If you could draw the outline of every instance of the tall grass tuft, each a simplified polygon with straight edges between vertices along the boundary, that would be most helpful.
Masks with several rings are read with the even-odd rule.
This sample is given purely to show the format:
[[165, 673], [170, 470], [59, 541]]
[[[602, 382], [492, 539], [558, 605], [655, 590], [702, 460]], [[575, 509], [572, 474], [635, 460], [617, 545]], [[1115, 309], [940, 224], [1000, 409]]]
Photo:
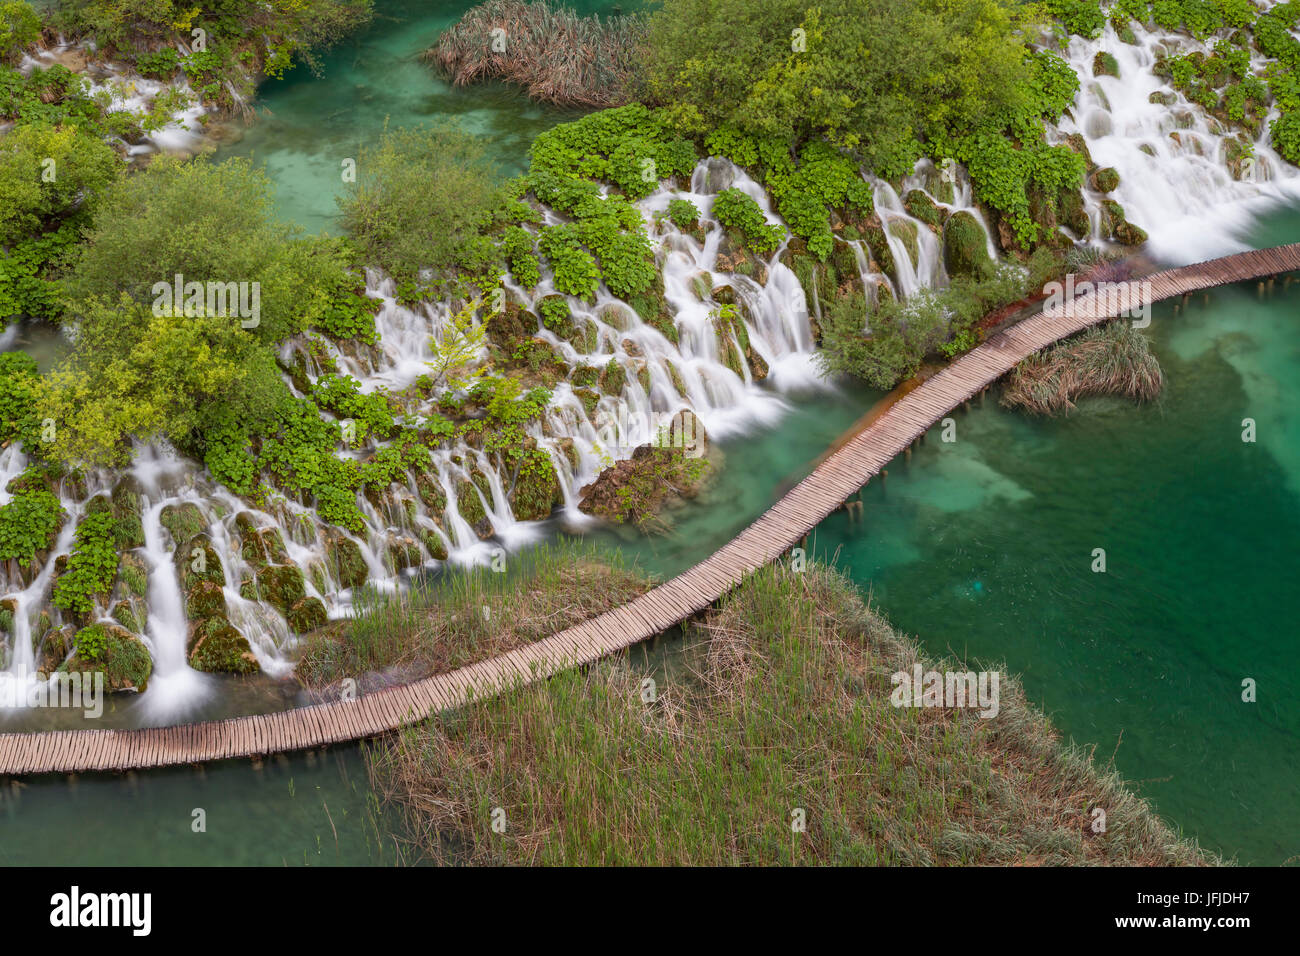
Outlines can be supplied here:
[[[799, 573], [775, 565], [756, 572], [686, 634], [699, 652], [687, 676], [660, 676], [656, 692], [647, 696], [642, 674], [623, 656], [462, 708], [382, 741], [368, 756], [376, 788], [403, 816], [406, 856], [440, 863], [573, 865], [968, 864], [1184, 864], [1208, 862], [1194, 845], [1180, 840], [1111, 773], [1094, 767], [1088, 754], [1061, 745], [1044, 717], [1029, 706], [1017, 682], [1002, 681], [998, 716], [986, 720], [963, 708], [897, 708], [890, 703], [891, 674], [920, 660], [926, 668], [967, 668], [928, 660], [864, 605], [850, 581], [822, 567]], [[1091, 830], [1094, 806], [1108, 814], [1104, 834]], [[797, 810], [806, 826], [794, 828]]]
[[1052, 415], [1072, 409], [1076, 398], [1092, 395], [1119, 395], [1141, 402], [1155, 399], [1163, 389], [1164, 379], [1158, 361], [1151, 353], [1145, 336], [1123, 320], [1090, 330], [1024, 360], [1010, 374], [1001, 399], [1003, 406], [1023, 408], [1035, 414]]
[[500, 573], [486, 567], [449, 571], [436, 581], [422, 581], [403, 591], [381, 592], [364, 587], [354, 599], [354, 617], [336, 622], [308, 636], [296, 672], [305, 685], [319, 689], [350, 677], [364, 687], [380, 682], [379, 672], [388, 672], [386, 679], [407, 679], [450, 671], [543, 638], [633, 599], [651, 585], [645, 576], [624, 564], [618, 552], [608, 554], [583, 543], [564, 540], [556, 544], [543, 544], [513, 559], [510, 571]]
[[574, 10], [544, 1], [492, 0], [471, 9], [421, 56], [457, 86], [493, 79], [521, 85], [533, 99], [565, 107], [598, 109], [626, 104], [632, 99], [631, 91], [639, 60], [639, 48], [645, 37], [645, 22], [636, 16], [579, 16]]

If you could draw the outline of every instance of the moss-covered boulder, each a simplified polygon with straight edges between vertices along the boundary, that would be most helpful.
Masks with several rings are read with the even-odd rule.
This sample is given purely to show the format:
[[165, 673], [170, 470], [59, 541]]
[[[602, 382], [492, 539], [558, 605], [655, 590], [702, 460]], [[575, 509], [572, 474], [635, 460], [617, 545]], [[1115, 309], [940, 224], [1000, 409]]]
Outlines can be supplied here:
[[302, 634], [309, 632], [325, 625], [328, 620], [328, 614], [326, 608], [319, 599], [309, 596], [299, 601], [291, 608], [286, 616], [287, 623], [295, 633]]
[[1127, 221], [1123, 206], [1114, 200], [1107, 199], [1102, 201], [1102, 221], [1104, 236], [1122, 244], [1132, 246], [1139, 245], [1147, 241], [1147, 233], [1139, 227]]
[[1116, 58], [1110, 53], [1103, 51], [1098, 51], [1093, 60], [1093, 72], [1095, 76], [1108, 76], [1118, 78], [1120, 74], [1118, 64]]
[[287, 612], [295, 603], [305, 597], [305, 580], [301, 569], [294, 565], [270, 565], [257, 570], [255, 581], [255, 597], [277, 608], [282, 614]]
[[1067, 227], [1080, 239], [1085, 239], [1089, 237], [1091, 230], [1091, 226], [1081, 189], [1063, 189], [1058, 192], [1056, 200], [1057, 221]]
[[421, 529], [421, 538], [432, 560], [443, 561], [447, 560], [449, 552], [446, 544], [442, 537], [434, 529]]
[[167, 529], [178, 548], [196, 535], [206, 530], [207, 523], [198, 505], [193, 502], [184, 502], [178, 505], [172, 503], [164, 507], [160, 514], [160, 523]]
[[142, 597], [147, 594], [148, 582], [148, 569], [146, 559], [141, 555], [134, 552], [127, 552], [120, 555], [118, 568], [117, 581], [122, 593]]
[[1119, 186], [1120, 178], [1118, 171], [1112, 167], [1104, 167], [1096, 170], [1090, 177], [1090, 184], [1094, 190], [1103, 193], [1112, 192]]
[[474, 530], [477, 535], [482, 538], [490, 537], [492, 530], [484, 503], [486, 496], [480, 497], [479, 489], [473, 481], [463, 480], [457, 484], [457, 507], [461, 516]]
[[111, 493], [111, 509], [113, 517], [113, 532], [116, 546], [122, 551], [142, 547], [145, 543], [142, 519], [142, 501], [140, 484], [133, 475], [124, 475], [117, 481]]
[[386, 543], [385, 552], [385, 561], [388, 568], [395, 574], [399, 573], [408, 569], [418, 567], [423, 563], [423, 555], [419, 542], [414, 538], [406, 535], [390, 534]]
[[200, 581], [214, 581], [219, 587], [227, 584], [218, 553], [206, 532], [194, 536], [186, 544], [175, 551], [174, 558], [179, 582], [183, 590], [188, 590]]
[[110, 616], [119, 624], [134, 634], [144, 635], [147, 623], [147, 606], [141, 598], [132, 597], [117, 602], [110, 611]]
[[199, 579], [185, 591], [185, 608], [187, 617], [192, 620], [218, 615], [224, 616], [226, 612], [225, 598], [222, 585], [210, 580]]
[[611, 358], [600, 374], [600, 386], [603, 393], [616, 398], [621, 394], [626, 383], [627, 377], [626, 371], [620, 363], [617, 358]]
[[868, 224], [863, 231], [863, 235], [871, 254], [876, 270], [897, 279], [897, 268], [884, 230], [880, 225]]
[[936, 232], [940, 230], [947, 215], [946, 210], [941, 207], [924, 191], [918, 189], [914, 189], [907, 192], [903, 198], [903, 204], [908, 214], [933, 228]]
[[79, 672], [85, 675], [103, 672], [105, 689], [111, 692], [144, 690], [152, 673], [152, 661], [145, 645], [127, 630], [116, 624], [94, 623], [77, 631], [74, 641], [74, 654], [58, 668], [69, 673]]
[[357, 542], [336, 531], [330, 531], [325, 538], [325, 564], [328, 571], [340, 588], [345, 589], [359, 587], [367, 580], [369, 572], [361, 548]]
[[197, 670], [212, 673], [249, 674], [258, 672], [260, 667], [247, 639], [223, 617], [214, 617], [192, 624], [188, 645], [188, 657], [190, 666]]
[[256, 568], [269, 564], [282, 564], [288, 561], [287, 549], [279, 529], [274, 527], [259, 528], [257, 518], [249, 512], [241, 512], [236, 516], [235, 523], [240, 542], [240, 549], [242, 558]]
[[541, 520], [549, 517], [553, 509], [563, 501], [560, 485], [550, 455], [540, 448], [532, 448], [522, 456], [511, 495], [513, 513], [518, 520]]
[[974, 278], [985, 278], [993, 272], [994, 264], [987, 250], [985, 233], [976, 217], [967, 211], [960, 211], [951, 216], [945, 225], [943, 233], [943, 251], [945, 265], [950, 276], [968, 276]]
[[53, 674], [71, 655], [75, 647], [76, 628], [71, 625], [63, 625], [63, 627], [47, 629], [40, 643], [36, 658], [37, 672], [47, 675]]

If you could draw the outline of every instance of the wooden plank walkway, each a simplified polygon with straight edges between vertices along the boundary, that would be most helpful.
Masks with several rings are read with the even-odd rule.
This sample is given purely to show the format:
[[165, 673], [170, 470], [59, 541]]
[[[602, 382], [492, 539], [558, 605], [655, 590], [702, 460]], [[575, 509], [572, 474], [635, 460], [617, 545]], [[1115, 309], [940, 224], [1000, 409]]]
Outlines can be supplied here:
[[[126, 730], [81, 730], [0, 734], [0, 774], [117, 770], [193, 763], [301, 749], [374, 736], [420, 720], [431, 714], [547, 677], [563, 669], [590, 663], [662, 632], [711, 605], [750, 572], [785, 553], [935, 423], [1037, 351], [1111, 316], [1106, 304], [1116, 299], [1089, 294], [1033, 316], [995, 335], [903, 397], [872, 424], [846, 442], [745, 530], [700, 564], [626, 604], [531, 645], [458, 670], [370, 693], [350, 701], [334, 701], [282, 712], [158, 728]], [[1223, 285], [1300, 270], [1300, 243], [1242, 253], [1127, 281], [1131, 304], [1146, 304]]]

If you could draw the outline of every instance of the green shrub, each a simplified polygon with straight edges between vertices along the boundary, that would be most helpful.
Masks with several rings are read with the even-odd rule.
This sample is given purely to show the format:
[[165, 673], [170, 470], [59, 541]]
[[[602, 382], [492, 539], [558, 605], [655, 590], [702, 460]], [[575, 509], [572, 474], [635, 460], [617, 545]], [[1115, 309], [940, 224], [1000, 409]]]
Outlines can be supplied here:
[[681, 199], [671, 199], [667, 208], [668, 218], [681, 230], [686, 230], [698, 221], [701, 212], [692, 201]]
[[738, 230], [742, 235], [747, 248], [760, 255], [767, 255], [775, 251], [784, 240], [785, 234], [782, 226], [768, 223], [761, 208], [753, 198], [739, 189], [729, 188], [717, 194], [714, 200], [712, 212], [714, 218], [726, 228]]
[[56, 581], [51, 600], [57, 606], [84, 615], [92, 612], [95, 595], [108, 593], [111, 589], [117, 573], [118, 556], [113, 534], [113, 519], [110, 511], [87, 512], [77, 526], [74, 549], [69, 557], [66, 568]]

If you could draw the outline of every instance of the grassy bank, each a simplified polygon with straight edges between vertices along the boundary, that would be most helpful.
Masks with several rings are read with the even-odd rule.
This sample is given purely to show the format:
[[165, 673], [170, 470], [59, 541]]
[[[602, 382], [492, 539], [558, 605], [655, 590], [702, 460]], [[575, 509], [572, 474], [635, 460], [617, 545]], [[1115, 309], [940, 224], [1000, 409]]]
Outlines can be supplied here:
[[1092, 329], [1026, 359], [1009, 375], [1001, 401], [1004, 406], [1024, 409], [1036, 414], [1053, 415], [1071, 410], [1080, 396], [1117, 395], [1141, 402], [1155, 399], [1163, 389], [1164, 379], [1158, 361], [1151, 353], [1146, 337], [1126, 321], [1114, 321], [1104, 326]]
[[[448, 714], [388, 739], [369, 755], [373, 779], [386, 801], [401, 808], [410, 855], [440, 863], [507, 864], [749, 865], [762, 864], [1192, 864], [1209, 862], [1195, 845], [1179, 839], [1113, 773], [1095, 766], [1087, 753], [1061, 744], [1042, 715], [1027, 704], [1018, 683], [1002, 680], [998, 715], [982, 720], [974, 709], [892, 707], [890, 675], [915, 663], [943, 670], [867, 608], [846, 578], [822, 568], [798, 573], [777, 566], [757, 573], [686, 634], [687, 641], [708, 641], [686, 679], [666, 679], [650, 693], [641, 673], [620, 658]], [[1106, 811], [1105, 832], [1091, 830], [1097, 807]]]
[[296, 675], [309, 686], [322, 689], [348, 677], [357, 680], [361, 691], [384, 682], [446, 672], [492, 657], [548, 636], [626, 602], [651, 586], [645, 576], [623, 564], [618, 555], [596, 557], [595, 548], [564, 541], [557, 544], [543, 544], [511, 560], [506, 571], [483, 567], [450, 572], [438, 581], [420, 583], [398, 593], [383, 593], [367, 588], [357, 595], [357, 617], [334, 622], [306, 637]]

